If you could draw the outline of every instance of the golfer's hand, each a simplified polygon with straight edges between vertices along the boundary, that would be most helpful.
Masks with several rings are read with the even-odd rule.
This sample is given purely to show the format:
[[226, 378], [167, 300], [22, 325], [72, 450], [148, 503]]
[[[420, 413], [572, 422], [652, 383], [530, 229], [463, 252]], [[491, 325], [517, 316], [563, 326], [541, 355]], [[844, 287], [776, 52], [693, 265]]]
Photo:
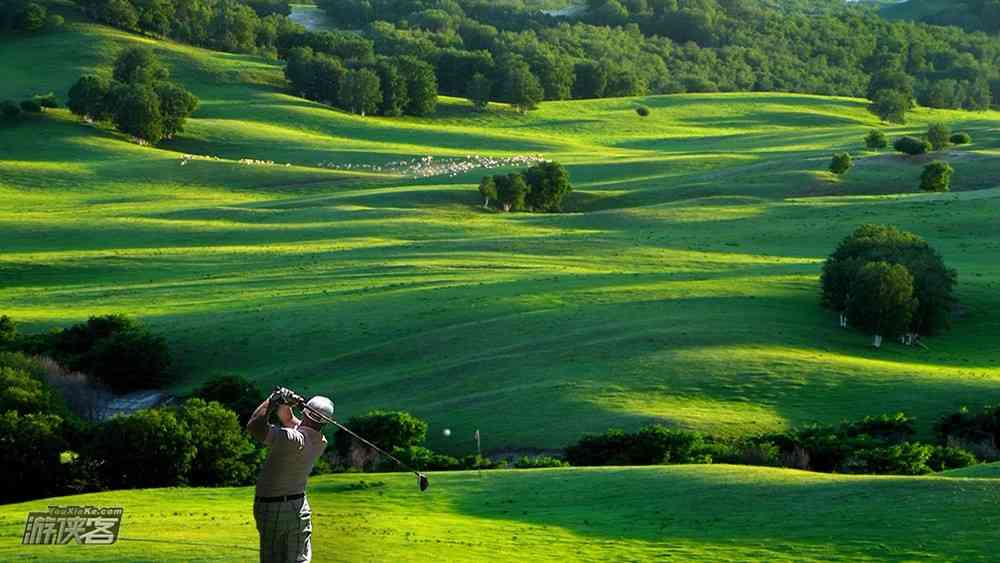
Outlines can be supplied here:
[[272, 394], [275, 398], [278, 403], [287, 405], [292, 403], [292, 398], [294, 394], [291, 390], [283, 387], [279, 387]]

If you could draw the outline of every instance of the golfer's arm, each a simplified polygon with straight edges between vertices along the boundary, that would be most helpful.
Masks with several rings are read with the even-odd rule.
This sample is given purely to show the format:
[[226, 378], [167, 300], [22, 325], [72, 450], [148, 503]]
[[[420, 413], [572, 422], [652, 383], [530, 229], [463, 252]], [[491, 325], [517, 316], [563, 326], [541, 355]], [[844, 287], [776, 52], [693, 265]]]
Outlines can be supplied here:
[[270, 399], [265, 399], [257, 408], [253, 413], [246, 427], [249, 433], [260, 442], [264, 444], [268, 431], [268, 420], [271, 407]]
[[295, 428], [301, 423], [300, 419], [296, 418], [291, 408], [287, 405], [281, 405], [277, 407], [277, 415], [282, 424], [283, 427], [288, 428]]

